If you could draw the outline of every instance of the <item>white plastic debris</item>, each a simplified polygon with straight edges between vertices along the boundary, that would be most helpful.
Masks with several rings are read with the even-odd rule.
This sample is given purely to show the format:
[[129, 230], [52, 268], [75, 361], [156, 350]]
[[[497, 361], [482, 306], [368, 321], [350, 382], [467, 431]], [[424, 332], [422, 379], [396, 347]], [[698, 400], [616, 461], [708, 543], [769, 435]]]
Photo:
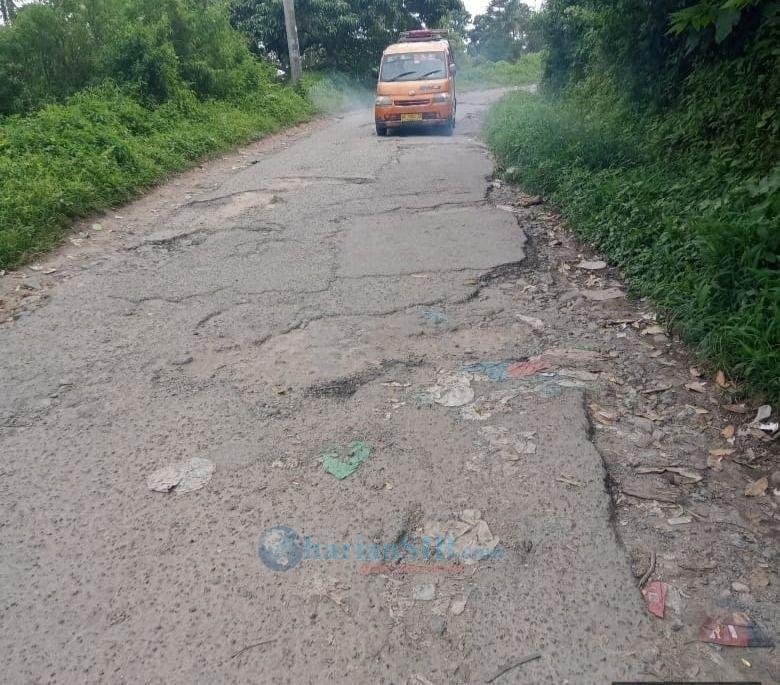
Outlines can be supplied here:
[[445, 407], [460, 407], [471, 403], [474, 399], [475, 395], [470, 386], [470, 380], [469, 376], [462, 374], [448, 374], [444, 373], [439, 375], [436, 385], [432, 387], [428, 390], [434, 402]]
[[152, 473], [147, 479], [147, 487], [153, 491], [167, 493], [174, 491], [178, 494], [188, 493], [202, 488], [211, 478], [215, 470], [214, 462], [201, 458], [193, 458], [186, 461], [173, 464], [162, 468]]

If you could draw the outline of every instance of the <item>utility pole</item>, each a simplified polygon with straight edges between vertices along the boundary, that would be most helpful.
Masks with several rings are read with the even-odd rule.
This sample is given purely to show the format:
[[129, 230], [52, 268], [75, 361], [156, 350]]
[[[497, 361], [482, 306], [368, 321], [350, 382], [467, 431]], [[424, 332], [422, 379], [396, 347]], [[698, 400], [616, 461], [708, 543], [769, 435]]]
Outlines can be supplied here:
[[292, 83], [297, 83], [302, 75], [301, 62], [296, 21], [295, 17], [294, 0], [283, 0], [285, 22], [287, 37], [291, 75]]

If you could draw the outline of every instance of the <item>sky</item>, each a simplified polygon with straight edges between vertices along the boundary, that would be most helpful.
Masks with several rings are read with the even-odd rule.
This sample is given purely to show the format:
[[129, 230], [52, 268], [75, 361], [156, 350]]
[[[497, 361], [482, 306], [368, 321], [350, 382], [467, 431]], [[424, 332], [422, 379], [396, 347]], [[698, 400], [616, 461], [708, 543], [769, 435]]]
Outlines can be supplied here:
[[[472, 16], [483, 13], [488, 5], [490, 0], [463, 0], [467, 10]], [[541, 0], [523, 0], [531, 7], [538, 9], [541, 4]]]

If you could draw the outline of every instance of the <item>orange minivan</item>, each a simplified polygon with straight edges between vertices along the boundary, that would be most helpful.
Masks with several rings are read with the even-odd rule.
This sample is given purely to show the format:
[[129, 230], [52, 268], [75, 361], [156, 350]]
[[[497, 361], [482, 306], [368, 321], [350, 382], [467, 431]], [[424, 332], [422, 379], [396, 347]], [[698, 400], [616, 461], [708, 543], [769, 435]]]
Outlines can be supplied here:
[[376, 135], [384, 135], [390, 130], [406, 127], [430, 125], [440, 127], [447, 135], [451, 134], [455, 126], [456, 108], [455, 80], [456, 68], [450, 44], [443, 36], [443, 32], [427, 30], [403, 32], [400, 42], [389, 46], [383, 53], [378, 79], [375, 108]]

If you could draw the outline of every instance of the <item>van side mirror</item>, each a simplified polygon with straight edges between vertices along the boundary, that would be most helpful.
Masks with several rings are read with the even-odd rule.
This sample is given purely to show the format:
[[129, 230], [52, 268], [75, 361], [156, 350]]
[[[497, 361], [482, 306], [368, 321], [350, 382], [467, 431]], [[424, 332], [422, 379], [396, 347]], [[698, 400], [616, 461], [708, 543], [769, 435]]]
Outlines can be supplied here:
[[457, 67], [454, 63], [450, 63], [449, 66], [449, 70], [451, 74], [453, 76], [457, 74]]
[[378, 68], [376, 67], [372, 67], [370, 71], [371, 71], [371, 73], [374, 78], [378, 78], [379, 72]]

